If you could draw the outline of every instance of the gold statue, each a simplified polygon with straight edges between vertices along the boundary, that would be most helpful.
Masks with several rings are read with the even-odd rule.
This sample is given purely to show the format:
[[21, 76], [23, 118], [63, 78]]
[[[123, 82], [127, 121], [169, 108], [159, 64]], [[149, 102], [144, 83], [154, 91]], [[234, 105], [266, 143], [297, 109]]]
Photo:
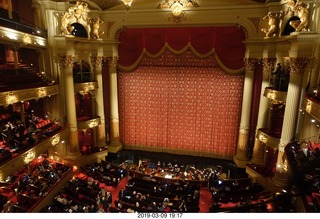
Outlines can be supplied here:
[[84, 16], [84, 13], [87, 9], [88, 8], [88, 4], [84, 2], [78, 1], [77, 0], [76, 5], [74, 9], [74, 16], [78, 22], [81, 18], [84, 20], [85, 20], [83, 14]]
[[97, 39], [101, 37], [100, 36], [104, 34], [104, 31], [100, 31], [100, 25], [104, 23], [100, 18], [95, 18], [97, 19], [92, 19], [90, 20], [91, 28], [91, 38]]
[[69, 23], [72, 18], [72, 15], [69, 11], [64, 13], [61, 19], [61, 25], [60, 29], [62, 34], [65, 35], [71, 35], [72, 30], [73, 32], [74, 27], [69, 25]]
[[264, 18], [263, 16], [263, 20], [268, 20], [268, 25], [270, 26], [266, 28], [262, 28], [261, 31], [265, 33], [266, 33], [266, 37], [275, 36], [276, 36], [276, 35], [278, 31], [278, 24], [279, 24], [277, 15], [274, 13], [269, 12]]
[[304, 31], [308, 31], [309, 17], [309, 4], [308, 4], [301, 2], [298, 1], [291, 10], [293, 11], [294, 15], [295, 15], [300, 19], [298, 20], [294, 20], [289, 23], [297, 32]]

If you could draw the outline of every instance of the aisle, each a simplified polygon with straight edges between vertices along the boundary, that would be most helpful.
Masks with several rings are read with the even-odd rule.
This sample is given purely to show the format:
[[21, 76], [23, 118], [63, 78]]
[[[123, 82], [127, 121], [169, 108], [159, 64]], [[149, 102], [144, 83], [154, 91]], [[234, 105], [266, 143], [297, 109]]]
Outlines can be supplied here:
[[121, 189], [126, 187], [126, 186], [128, 182], [128, 177], [125, 177], [121, 179], [117, 186], [118, 187], [106, 186], [104, 183], [100, 183], [100, 187], [102, 188], [104, 187], [107, 191], [111, 192], [112, 196], [112, 206], [115, 207], [114, 202], [116, 200], [118, 200], [118, 194]]
[[207, 188], [201, 188], [200, 190], [200, 194], [199, 205], [200, 211], [198, 212], [204, 213], [208, 213], [212, 203], [212, 195], [209, 189]]

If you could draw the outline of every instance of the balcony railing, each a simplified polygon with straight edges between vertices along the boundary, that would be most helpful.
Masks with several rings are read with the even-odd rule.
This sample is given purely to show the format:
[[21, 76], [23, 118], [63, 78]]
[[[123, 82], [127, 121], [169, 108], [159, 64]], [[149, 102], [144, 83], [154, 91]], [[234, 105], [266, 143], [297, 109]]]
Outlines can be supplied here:
[[13, 29], [21, 32], [30, 34], [42, 37], [47, 38], [47, 31], [34, 26], [32, 26], [20, 23], [20, 22], [9, 19], [8, 19], [1, 17], [0, 18], [0, 26]]

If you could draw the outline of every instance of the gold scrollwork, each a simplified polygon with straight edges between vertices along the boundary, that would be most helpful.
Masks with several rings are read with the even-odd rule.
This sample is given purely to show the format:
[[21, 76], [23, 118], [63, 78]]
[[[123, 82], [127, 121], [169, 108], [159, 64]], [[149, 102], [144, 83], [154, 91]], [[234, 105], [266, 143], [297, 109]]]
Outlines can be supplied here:
[[245, 58], [244, 61], [245, 67], [247, 72], [248, 71], [253, 71], [255, 67], [255, 65], [258, 60], [255, 58]]
[[38, 96], [39, 98], [43, 98], [43, 97], [47, 96], [47, 90], [46, 89], [42, 87], [43, 88], [39, 88], [38, 91]]
[[310, 60], [307, 58], [296, 58], [290, 57], [288, 60], [290, 67], [290, 74], [303, 74], [304, 71], [306, 67], [309, 63]]
[[96, 67], [94, 68], [98, 68], [100, 67], [101, 69], [102, 65], [102, 57], [100, 56], [91, 56], [90, 58], [92, 66]]
[[91, 128], [93, 128], [97, 126], [98, 126], [98, 121], [94, 120], [90, 122], [88, 126]]
[[312, 109], [312, 103], [309, 99], [307, 103], [305, 110], [306, 108], [306, 112], [310, 113]]
[[60, 55], [59, 54], [58, 59], [59, 64], [65, 68], [68, 67], [73, 67], [74, 57], [70, 55]]
[[104, 57], [103, 60], [109, 63], [107, 64], [111, 67], [115, 68], [117, 65], [119, 57], [118, 56], [114, 56], [112, 57]]
[[24, 161], [26, 164], [30, 163], [34, 158], [35, 160], [35, 150], [33, 149], [27, 152], [22, 156]]
[[50, 141], [51, 141], [51, 145], [54, 146], [56, 146], [60, 141], [60, 135], [55, 135], [57, 136], [53, 136]]
[[6, 103], [8, 105], [15, 103], [18, 101], [18, 97], [12, 92], [8, 92], [10, 93], [7, 93], [5, 97]]
[[273, 71], [275, 66], [276, 60], [278, 59], [274, 58], [263, 58], [261, 59], [263, 68], [264, 71]]

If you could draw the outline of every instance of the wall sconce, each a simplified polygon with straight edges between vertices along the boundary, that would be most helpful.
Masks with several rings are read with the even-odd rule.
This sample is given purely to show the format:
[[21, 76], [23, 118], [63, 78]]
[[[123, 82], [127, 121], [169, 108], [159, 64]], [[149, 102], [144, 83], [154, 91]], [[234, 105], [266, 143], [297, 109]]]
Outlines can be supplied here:
[[134, 0], [121, 0], [126, 7], [127, 12], [131, 6], [131, 5], [133, 1]]

